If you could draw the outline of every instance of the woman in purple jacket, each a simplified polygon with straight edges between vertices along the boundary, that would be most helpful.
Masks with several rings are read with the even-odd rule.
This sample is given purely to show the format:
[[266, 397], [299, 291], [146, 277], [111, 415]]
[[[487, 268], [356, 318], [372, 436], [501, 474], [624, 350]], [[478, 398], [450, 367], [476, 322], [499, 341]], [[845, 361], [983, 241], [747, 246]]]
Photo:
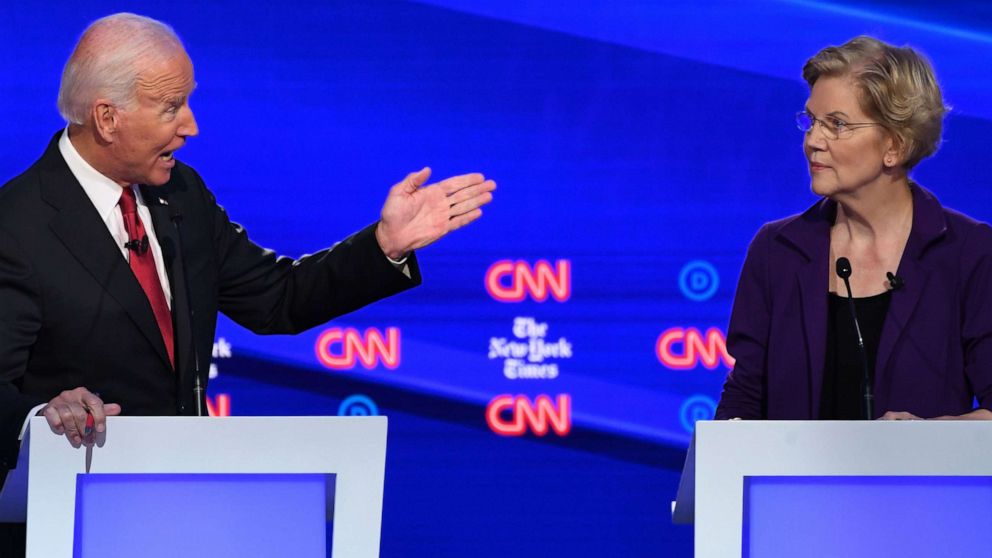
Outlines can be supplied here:
[[[728, 349], [737, 362], [727, 378], [716, 418], [771, 419], [911, 419], [944, 418], [992, 419], [992, 228], [940, 205], [934, 195], [909, 179], [909, 170], [937, 149], [946, 108], [929, 62], [909, 47], [898, 48], [869, 37], [858, 37], [841, 46], [825, 48], [806, 62], [802, 73], [810, 88], [809, 99], [796, 121], [805, 133], [804, 150], [809, 166], [812, 190], [824, 198], [802, 214], [764, 225], [753, 239], [742, 270], [728, 333]], [[849, 275], [850, 292], [841, 275]]]

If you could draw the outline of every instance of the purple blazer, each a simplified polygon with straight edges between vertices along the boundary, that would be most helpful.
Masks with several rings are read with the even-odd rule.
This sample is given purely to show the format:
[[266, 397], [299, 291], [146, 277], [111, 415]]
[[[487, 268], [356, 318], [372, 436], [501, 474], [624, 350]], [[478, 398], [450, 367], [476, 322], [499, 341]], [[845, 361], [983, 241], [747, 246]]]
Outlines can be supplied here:
[[[907, 411], [924, 418], [962, 414], [973, 410], [975, 398], [981, 408], [992, 409], [992, 228], [955, 211], [943, 208], [931, 192], [912, 184], [914, 209], [912, 229], [897, 272], [906, 284], [894, 292], [883, 326], [875, 369], [875, 414], [880, 417], [887, 411]], [[728, 352], [737, 360], [725, 383], [715, 418], [774, 419], [817, 419], [825, 360], [828, 292], [829, 234], [836, 212], [836, 203], [825, 198], [802, 214], [766, 224], [757, 233], [748, 250], [737, 289], [727, 339]]]

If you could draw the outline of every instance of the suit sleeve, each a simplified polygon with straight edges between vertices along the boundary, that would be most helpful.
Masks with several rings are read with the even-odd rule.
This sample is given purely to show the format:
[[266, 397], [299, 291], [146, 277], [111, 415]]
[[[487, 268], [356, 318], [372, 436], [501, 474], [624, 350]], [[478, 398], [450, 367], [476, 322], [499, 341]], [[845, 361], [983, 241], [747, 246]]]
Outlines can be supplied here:
[[719, 419], [760, 419], [766, 416], [767, 355], [771, 311], [769, 291], [768, 254], [771, 236], [766, 225], [756, 235], [748, 249], [735, 296], [727, 338], [727, 350], [735, 360], [734, 366], [727, 376], [715, 416]]
[[18, 437], [25, 419], [33, 407], [44, 402], [40, 399], [22, 394], [18, 386], [26, 369], [32, 348], [42, 324], [42, 310], [37, 281], [28, 260], [23, 254], [16, 239], [0, 228], [0, 470], [14, 467], [19, 447]]
[[324, 323], [337, 316], [356, 310], [375, 301], [418, 285], [421, 281], [415, 255], [408, 259], [410, 278], [390, 263], [380, 248], [374, 234], [376, 224], [371, 225], [329, 248], [296, 260], [278, 256], [250, 241], [244, 228], [230, 220], [225, 210], [217, 204], [212, 195], [204, 188], [207, 206], [212, 213], [214, 244], [216, 251], [218, 275], [218, 308], [235, 321], [256, 333], [265, 334], [296, 333]]
[[[972, 231], [965, 243], [962, 261], [970, 263], [962, 273], [963, 281], [962, 316], [962, 344], [964, 351], [964, 371], [971, 389], [978, 401], [978, 406], [992, 411], [992, 229], [986, 224], [981, 224]], [[974, 253], [978, 258], [966, 256]]]

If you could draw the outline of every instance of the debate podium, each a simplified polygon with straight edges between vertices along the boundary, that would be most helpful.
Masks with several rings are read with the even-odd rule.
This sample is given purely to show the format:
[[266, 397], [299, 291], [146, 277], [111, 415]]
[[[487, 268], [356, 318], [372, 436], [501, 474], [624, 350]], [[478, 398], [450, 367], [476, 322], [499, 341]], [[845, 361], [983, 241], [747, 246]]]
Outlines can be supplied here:
[[988, 534], [992, 529], [992, 423], [977, 421], [698, 421], [673, 509], [674, 523], [693, 523], [696, 558], [754, 557], [767, 558], [789, 557], [884, 556], [918, 557], [971, 555], [988, 547]]
[[284, 556], [323, 558], [331, 545], [333, 558], [373, 558], [379, 555], [387, 425], [387, 417], [108, 417], [107, 429], [92, 447], [71, 448], [64, 437], [53, 434], [43, 417], [34, 417], [15, 469], [11, 471], [0, 496], [0, 521], [27, 521], [27, 558], [153, 557]]

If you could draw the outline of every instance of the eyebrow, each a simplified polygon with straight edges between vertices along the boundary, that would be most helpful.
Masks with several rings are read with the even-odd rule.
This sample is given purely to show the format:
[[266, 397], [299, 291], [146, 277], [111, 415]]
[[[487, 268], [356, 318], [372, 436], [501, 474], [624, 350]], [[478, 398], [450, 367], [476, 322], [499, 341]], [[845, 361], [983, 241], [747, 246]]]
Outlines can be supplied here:
[[162, 103], [167, 104], [183, 104], [188, 101], [189, 98], [195, 90], [198, 84], [194, 81], [193, 86], [188, 94], [182, 95], [175, 95], [163, 97], [161, 100]]
[[[832, 111], [824, 116], [831, 116], [842, 117], [848, 119], [851, 117], [842, 111]], [[806, 113], [812, 116], [817, 116], [809, 109], [807, 105], [804, 109]]]

